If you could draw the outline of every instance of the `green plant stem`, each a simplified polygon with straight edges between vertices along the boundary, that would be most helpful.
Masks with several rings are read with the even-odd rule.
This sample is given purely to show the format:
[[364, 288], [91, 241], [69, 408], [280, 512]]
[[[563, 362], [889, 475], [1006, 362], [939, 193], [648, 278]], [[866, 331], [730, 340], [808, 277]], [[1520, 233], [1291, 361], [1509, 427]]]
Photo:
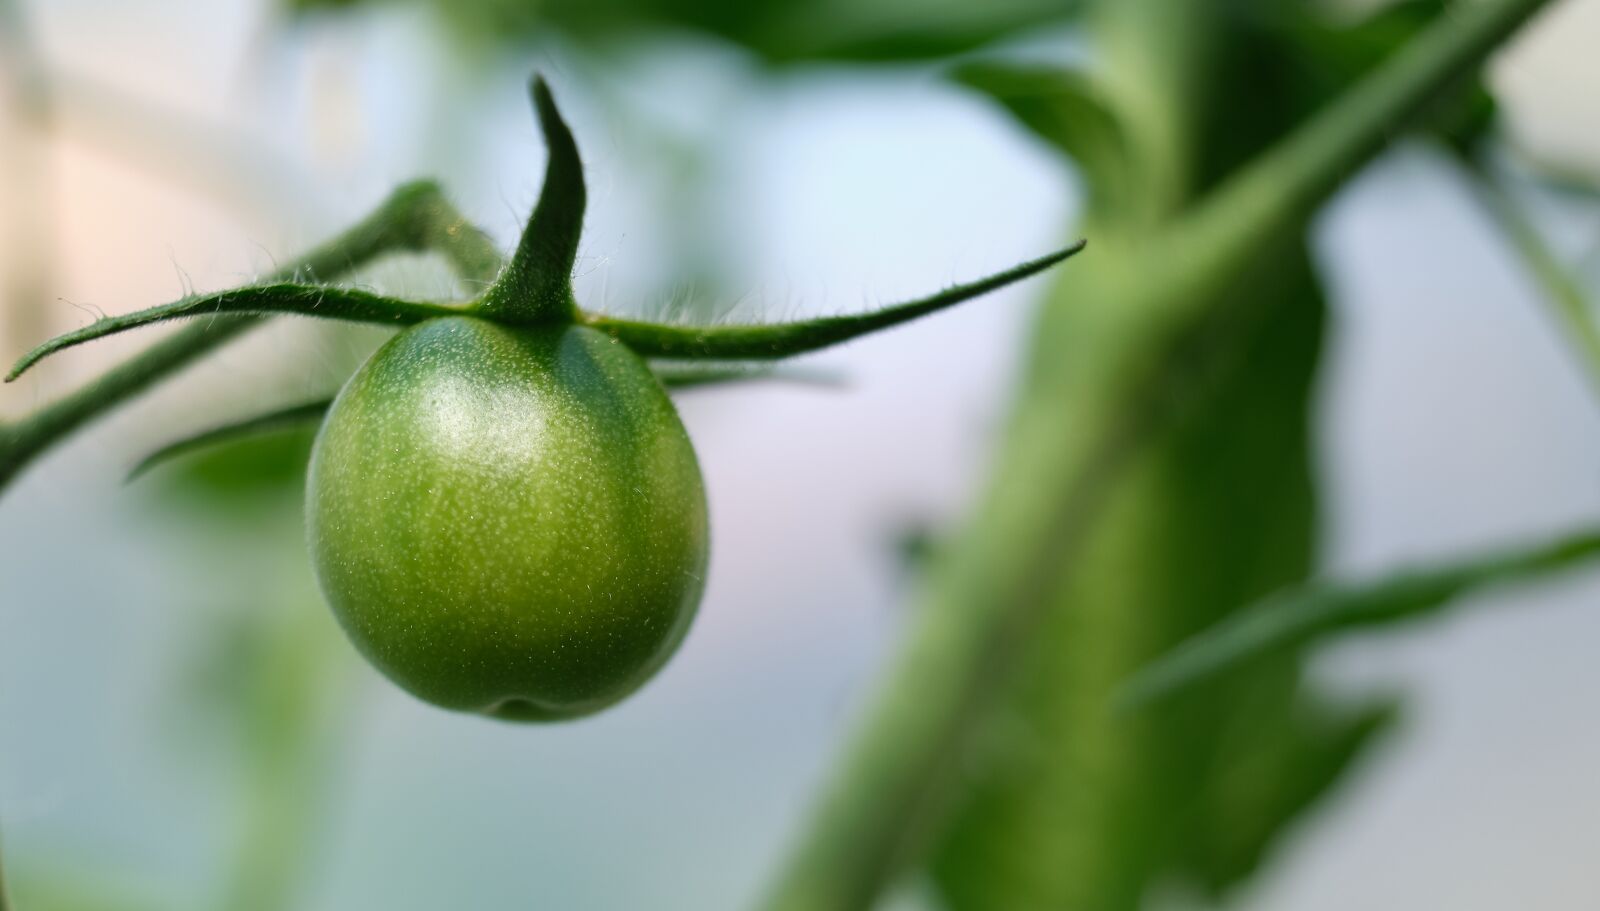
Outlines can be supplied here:
[[1555, 255], [1540, 232], [1524, 214], [1518, 204], [1486, 168], [1464, 160], [1470, 184], [1481, 204], [1505, 236], [1539, 287], [1552, 316], [1570, 345], [1595, 393], [1600, 396], [1600, 329], [1591, 301], [1582, 286], [1571, 272]]
[[694, 326], [639, 322], [585, 314], [582, 322], [614, 336], [645, 357], [694, 359], [768, 360], [785, 358], [825, 348], [946, 309], [1037, 274], [1073, 256], [1085, 247], [1081, 240], [1068, 248], [1031, 260], [991, 276], [953, 287], [928, 297], [859, 314], [777, 324]]
[[[1144, 309], [1163, 327], [1134, 358], [1105, 412], [1060, 415], [1049, 362], [1025, 400], [990, 498], [980, 510], [974, 529], [930, 581], [930, 598], [903, 654], [765, 904], [770, 911], [844, 911], [871, 907], [940, 829], [960, 780], [960, 768], [1043, 617], [1051, 583], [1076, 557], [1108, 490], [1151, 441], [1183, 413], [1197, 354], [1224, 343], [1255, 315], [1229, 301], [1250, 296], [1228, 289], [1275, 237], [1298, 226], [1420, 109], [1477, 65], [1548, 0], [1496, 0], [1464, 7], [1401, 51], [1144, 248], [1147, 268], [1123, 277], [1127, 305]], [[1062, 425], [1068, 421], [1086, 423], [1089, 444], [1079, 446]], [[1005, 479], [1029, 478], [1025, 491]]]
[[461, 308], [438, 303], [405, 301], [359, 290], [290, 283], [248, 286], [206, 295], [200, 295], [126, 315], [102, 318], [82, 329], [53, 338], [21, 357], [4, 379], [7, 383], [15, 380], [42, 359], [66, 349], [126, 331], [176, 319], [238, 314], [264, 315], [298, 315], [385, 325], [410, 325], [427, 319], [461, 314]]
[[1434, 614], [1451, 602], [1487, 588], [1524, 581], [1590, 563], [1600, 556], [1600, 530], [1589, 529], [1534, 546], [1478, 555], [1446, 564], [1405, 570], [1374, 581], [1359, 583], [1316, 583], [1271, 595], [1196, 636], [1137, 673], [1117, 697], [1122, 707], [1129, 708], [1171, 696], [1243, 663], [1283, 650], [1321, 641], [1332, 631], [1360, 630]]
[[[961, 760], [981, 719], [991, 710], [1046, 604], [1043, 596], [1057, 563], [1028, 554], [1002, 572], [952, 571], [934, 579], [925, 621], [916, 628], [887, 688], [869, 713], [869, 717], [766, 907], [771, 911], [839, 911], [872, 908], [901, 871], [911, 866], [939, 830], [950, 806]], [[1098, 445], [1059, 502], [1060, 506], [1029, 538], [1007, 534], [1006, 539], [1046, 541], [1061, 559], [1068, 559], [1092, 528], [1092, 519], [1145, 438], [1167, 417], [1162, 402], [1151, 401], [1136, 409]], [[1037, 495], [1051, 498], [1060, 492], [1053, 486]], [[980, 561], [958, 561], [958, 567], [975, 567]]]
[[[489, 239], [455, 210], [431, 181], [402, 185], [364, 221], [306, 256], [274, 272], [272, 279], [325, 281], [354, 270], [387, 253], [435, 251], [443, 255], [464, 279], [487, 280], [499, 272], [500, 256]], [[238, 315], [207, 320], [178, 332], [112, 368], [80, 388], [14, 423], [0, 424], [0, 491], [41, 453], [102, 414], [136, 396], [164, 378], [263, 321], [261, 317]]]

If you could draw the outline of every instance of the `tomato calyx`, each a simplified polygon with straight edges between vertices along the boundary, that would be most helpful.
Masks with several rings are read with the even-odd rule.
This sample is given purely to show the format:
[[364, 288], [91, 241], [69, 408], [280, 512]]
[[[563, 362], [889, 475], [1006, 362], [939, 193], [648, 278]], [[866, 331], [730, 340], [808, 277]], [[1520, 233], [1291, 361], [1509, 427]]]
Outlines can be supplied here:
[[[48, 340], [20, 358], [5, 379], [9, 383], [44, 358], [89, 341], [160, 322], [224, 314], [265, 315], [288, 314], [405, 327], [441, 318], [466, 316], [512, 327], [528, 328], [578, 324], [604, 332], [642, 357], [669, 360], [675, 365], [655, 372], [668, 388], [774, 376], [767, 363], [835, 345], [927, 315], [1009, 285], [1050, 268], [1084, 249], [1083, 241], [972, 282], [955, 285], [927, 297], [866, 312], [794, 322], [695, 326], [622, 319], [580, 309], [570, 283], [586, 206], [586, 190], [577, 144], [546, 82], [536, 75], [530, 83], [533, 106], [549, 152], [540, 198], [511, 259], [484, 294], [466, 303], [404, 300], [358, 289], [295, 281], [280, 281], [199, 295], [125, 315], [102, 318], [84, 328]], [[152, 455], [136, 472], [207, 444], [282, 426], [288, 420], [318, 421], [323, 407], [315, 403], [236, 422], [183, 439]], [[388, 205], [352, 231], [360, 235], [406, 233], [404, 206]], [[439, 194], [432, 182], [417, 182], [396, 190], [396, 199]], [[478, 228], [463, 220], [448, 229], [482, 236]], [[472, 264], [480, 269], [485, 264], [480, 256]]]

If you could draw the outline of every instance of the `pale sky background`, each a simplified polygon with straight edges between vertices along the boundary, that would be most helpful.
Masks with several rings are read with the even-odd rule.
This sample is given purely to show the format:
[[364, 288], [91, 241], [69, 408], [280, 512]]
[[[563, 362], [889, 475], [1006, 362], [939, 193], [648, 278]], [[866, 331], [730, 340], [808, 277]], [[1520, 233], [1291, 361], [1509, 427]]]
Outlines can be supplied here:
[[[554, 52], [442, 76], [425, 19], [400, 13], [269, 40], [256, 2], [54, 0], [29, 4], [47, 60], [126, 95], [233, 132], [200, 140], [80, 85], [48, 154], [59, 264], [49, 330], [242, 280], [357, 217], [398, 181], [435, 172], [464, 209], [508, 245], [534, 197], [544, 157], [521, 88], [530, 61], [550, 73], [583, 148], [592, 188], [579, 291], [584, 303], [622, 309], [648, 303], [682, 278], [678, 220], [651, 175], [665, 156], [635, 124], [645, 119], [693, 140], [719, 136], [708, 244], [732, 246], [741, 264], [728, 295], [778, 313], [840, 311], [916, 295], [1058, 246], [1076, 204], [1056, 162], [989, 107], [922, 72], [810, 73], [745, 89], [754, 72], [736, 56], [689, 43], [597, 77]], [[710, 589], [688, 644], [657, 681], [623, 706], [581, 724], [530, 729], [451, 715], [414, 703], [341, 652], [361, 694], [305, 909], [482, 907], [731, 909], [747, 905], [791, 837], [900, 632], [906, 581], [893, 563], [893, 537], [908, 520], [957, 517], [982, 471], [1036, 283], [814, 359], [850, 377], [846, 392], [758, 386], [686, 397], [681, 406], [709, 479], [714, 540]], [[9, 866], [63, 867], [114, 889], [130, 882], [194, 904], [227, 846], [226, 762], [167, 705], [206, 614], [264, 590], [316, 604], [296, 531], [200, 522], [119, 481], [144, 448], [218, 415], [331, 389], [353, 349], [294, 324], [263, 332], [74, 440], [32, 471], [0, 501], [0, 805]], [[1458, 185], [1424, 149], [1390, 153], [1329, 207], [1316, 239], [1336, 308], [1321, 420], [1329, 569], [1350, 575], [1559, 532], [1600, 518], [1600, 413], [1526, 280]], [[1338, 647], [1317, 668], [1344, 689], [1406, 693], [1406, 724], [1288, 844], [1239, 907], [1296, 910], [1592, 911], [1600, 905], [1600, 731], [1593, 705], [1600, 690], [1600, 572], [1478, 599], [1452, 619]], [[1600, 162], [1600, 0], [1567, 0], [1531, 43], [1497, 65], [1518, 133], [1552, 160]], [[11, 414], [152, 337], [145, 333], [81, 350], [0, 397]], [[1600, 282], [1600, 215], [1548, 206], [1560, 248]], [[384, 273], [390, 285], [422, 295], [445, 287], [437, 272], [412, 266]], [[483, 99], [465, 110], [440, 103], [476, 77]], [[23, 341], [0, 336], [8, 358]]]

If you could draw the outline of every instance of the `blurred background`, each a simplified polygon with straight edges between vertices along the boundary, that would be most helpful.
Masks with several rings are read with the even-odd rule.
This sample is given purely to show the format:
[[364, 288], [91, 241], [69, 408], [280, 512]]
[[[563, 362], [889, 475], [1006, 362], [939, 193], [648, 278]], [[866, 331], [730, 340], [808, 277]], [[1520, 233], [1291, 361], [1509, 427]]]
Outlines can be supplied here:
[[[984, 488], [1042, 300], [1059, 290], [1044, 278], [808, 360], [843, 386], [746, 383], [679, 397], [708, 480], [714, 544], [709, 589], [688, 643], [656, 681], [623, 705], [580, 723], [528, 728], [444, 713], [408, 698], [356, 658], [321, 603], [303, 551], [298, 495], [307, 434], [284, 434], [204, 455], [124, 487], [122, 476], [143, 453], [187, 431], [333, 391], [385, 334], [287, 319], [249, 336], [71, 440], [24, 475], [0, 500], [0, 836], [19, 909], [730, 908], [749, 906], [780, 863], [918, 606], [920, 543], [960, 521]], [[250, 280], [353, 222], [404, 179], [436, 176], [459, 207], [508, 249], [536, 198], [544, 157], [524, 92], [531, 69], [550, 78], [583, 150], [591, 193], [577, 292], [590, 309], [711, 319], [838, 313], [916, 296], [1048, 251], [1077, 235], [1090, 189], [1084, 172], [983, 93], [949, 76], [964, 61], [1070, 66], [1102, 52], [1066, 3], [824, 3], [769, 18], [712, 3], [471, 4], [9, 0], [0, 127], [0, 351], [6, 359], [88, 320]], [[1310, 225], [1309, 246], [1331, 310], [1311, 397], [1317, 575], [1355, 578], [1573, 529], [1600, 516], [1600, 420], [1593, 385], [1536, 285], [1448, 157], [1423, 141], [1399, 141], [1341, 191]], [[1600, 569], [1591, 568], [1477, 596], [1440, 620], [1343, 640], [1304, 656], [1319, 689], [1354, 702], [1401, 697], [1398, 719], [1312, 808], [1283, 823], [1255, 876], [1232, 879], [1215, 899], [1235, 909], [1600, 908], [1600, 738], [1592, 698], [1600, 689]], [[1516, 181], [1517, 200], [1580, 285], [1600, 295], [1600, 198], [1571, 188], [1600, 173], [1600, 0], [1562, 0], [1496, 60], [1490, 72], [1508, 164], [1562, 177]], [[0, 414], [15, 418], [150, 342], [154, 329], [72, 351], [0, 393]], [[440, 296], [460, 289], [433, 259], [406, 257], [354, 279], [399, 295]], [[948, 865], [908, 879], [895, 908], [974, 907]], [[1186, 909], [1210, 899], [1158, 870], [1140, 879], [1144, 907]]]

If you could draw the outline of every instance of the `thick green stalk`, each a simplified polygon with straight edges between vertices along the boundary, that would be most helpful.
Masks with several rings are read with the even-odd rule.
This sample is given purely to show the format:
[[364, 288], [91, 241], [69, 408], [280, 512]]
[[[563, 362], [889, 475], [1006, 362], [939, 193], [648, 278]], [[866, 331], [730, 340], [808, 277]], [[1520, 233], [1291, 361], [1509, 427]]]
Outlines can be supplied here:
[[1044, 360], [1023, 402], [992, 489], [969, 534], [931, 580], [930, 598], [902, 658], [766, 905], [774, 911], [836, 911], [869, 908], [940, 830], [962, 762], [1043, 618], [1053, 585], [1078, 554], [1099, 508], [1148, 443], [1171, 425], [1200, 385], [1192, 372], [1226, 352], [1238, 325], [1253, 325], [1257, 315], [1230, 306], [1229, 283], [1247, 275], [1254, 256], [1271, 255], [1273, 237], [1298, 230], [1310, 213], [1433, 98], [1470, 71], [1547, 0], [1497, 0], [1465, 8], [1422, 36], [1144, 248], [1137, 268], [1105, 276], [1120, 305], [1149, 316], [1144, 345], [1127, 359], [1104, 406], [1091, 413], [1064, 415], [1056, 388], [1067, 368]]
[[[386, 253], [437, 251], [467, 280], [488, 280], [499, 271], [500, 258], [491, 241], [462, 217], [431, 182], [417, 182], [399, 187], [372, 215], [328, 243], [272, 274], [274, 279], [324, 281], [352, 271]], [[81, 388], [14, 423], [0, 425], [0, 491], [37, 456], [95, 418], [134, 397], [172, 373], [263, 321], [256, 316], [226, 316], [202, 322], [176, 333], [114, 367]]]

